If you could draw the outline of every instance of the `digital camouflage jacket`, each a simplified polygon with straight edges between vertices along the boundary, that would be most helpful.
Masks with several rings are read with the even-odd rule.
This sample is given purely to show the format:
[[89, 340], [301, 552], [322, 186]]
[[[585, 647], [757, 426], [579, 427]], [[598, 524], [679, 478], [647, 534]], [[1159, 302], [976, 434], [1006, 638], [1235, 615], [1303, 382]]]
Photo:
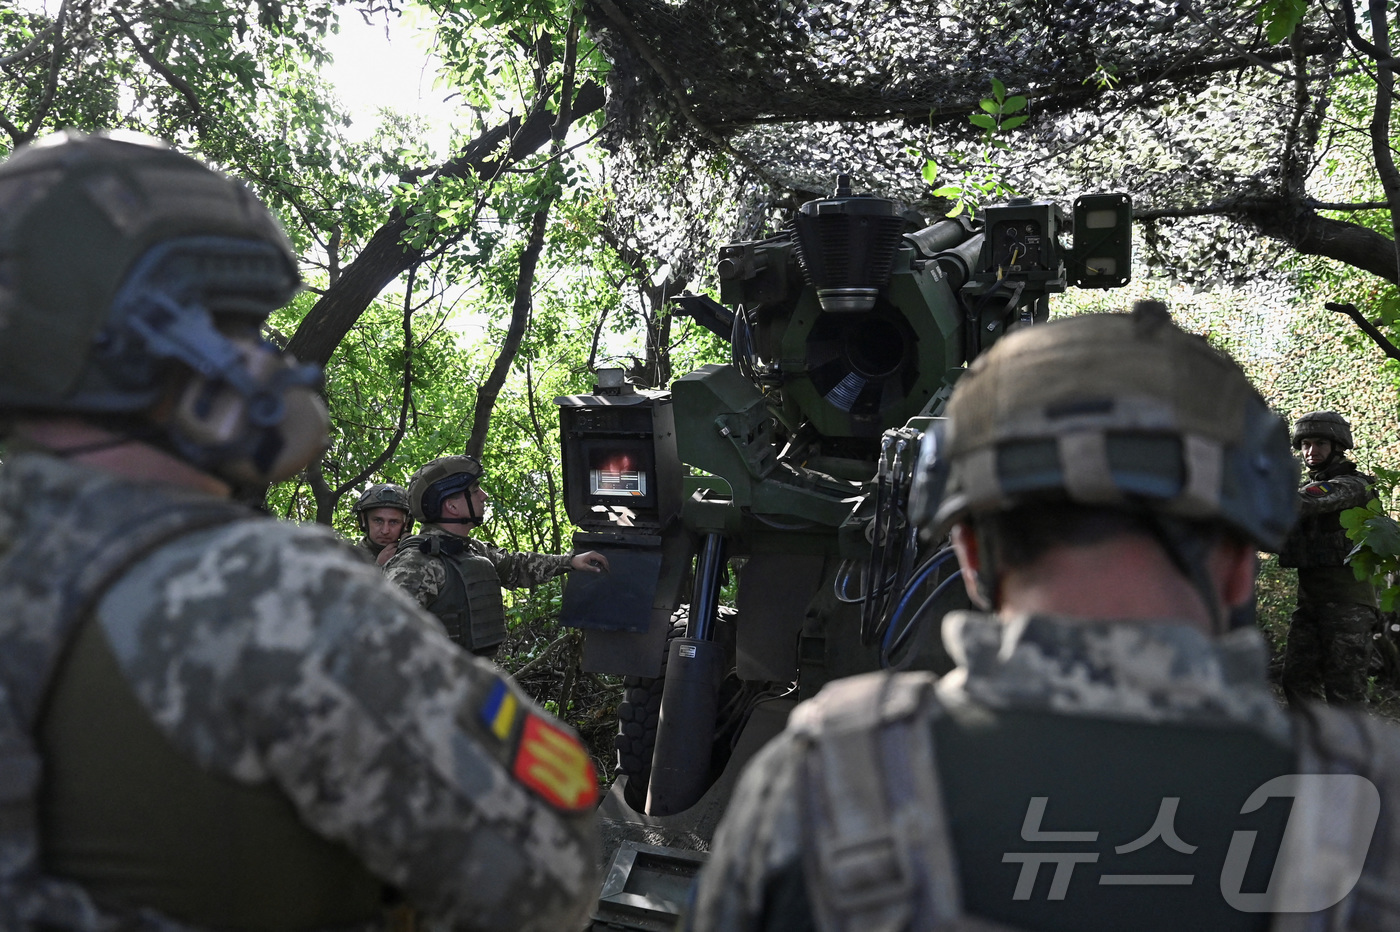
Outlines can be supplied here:
[[1287, 539], [1279, 557], [1281, 566], [1305, 569], [1343, 566], [1353, 545], [1340, 525], [1339, 516], [1343, 510], [1365, 506], [1374, 496], [1372, 489], [1374, 479], [1358, 470], [1355, 464], [1345, 457], [1337, 456], [1321, 469], [1309, 470], [1307, 479], [1298, 490], [1300, 519]]
[[428, 523], [415, 535], [401, 542], [398, 550], [384, 567], [387, 577], [411, 595], [423, 607], [440, 619], [451, 639], [469, 649], [484, 649], [500, 643], [506, 636], [504, 611], [499, 590], [533, 587], [568, 571], [572, 556], [508, 551], [472, 538], [455, 535], [439, 526]]
[[[794, 711], [786, 731], [762, 750], [743, 774], [703, 869], [687, 928], [695, 932], [971, 929], [1105, 928], [1400, 929], [1400, 911], [1389, 892], [1400, 876], [1400, 730], [1364, 715], [1317, 707], [1291, 722], [1268, 690], [1263, 639], [1251, 628], [1212, 640], [1187, 625], [1060, 621], [1046, 616], [1013, 619], [959, 612], [945, 619], [944, 638], [959, 667], [940, 681], [921, 673], [878, 673], [836, 681]], [[1313, 794], [1279, 782], [1292, 773], [1333, 775], [1355, 793]], [[1280, 853], [1264, 894], [1260, 873], [1243, 881], [1256, 835]], [[1293, 807], [1260, 807], [1266, 797], [1296, 795]], [[1339, 882], [1323, 863], [1355, 871]], [[1301, 905], [1298, 916], [1272, 916]], [[1327, 917], [1305, 913], [1334, 906]]]
[[[590, 760], [573, 735], [489, 666], [455, 649], [419, 608], [325, 529], [251, 517], [186, 534], [121, 571], [92, 614], [135, 698], [173, 747], [219, 778], [283, 793], [305, 827], [344, 845], [379, 879], [400, 891], [434, 929], [556, 930], [578, 927], [596, 891], [596, 787]], [[150, 504], [187, 507], [192, 494], [122, 479], [40, 454], [16, 453], [0, 469], [0, 771], [6, 794], [0, 832], [0, 927], [116, 931], [116, 919], [85, 902], [80, 889], [35, 874], [33, 795], [39, 788], [20, 779], [46, 686], [44, 668], [63, 648], [54, 642], [75, 560], [101, 562], [102, 544], [159, 517]], [[182, 926], [147, 911], [121, 929], [176, 929]]]

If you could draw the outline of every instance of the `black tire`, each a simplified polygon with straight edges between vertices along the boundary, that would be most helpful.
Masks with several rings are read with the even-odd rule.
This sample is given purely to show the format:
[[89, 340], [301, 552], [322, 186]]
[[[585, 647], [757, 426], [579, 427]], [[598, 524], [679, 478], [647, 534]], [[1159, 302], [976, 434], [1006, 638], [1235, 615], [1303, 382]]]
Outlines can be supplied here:
[[682, 607], [673, 614], [662, 655], [660, 675], [654, 678], [630, 676], [624, 678], [625, 697], [618, 707], [619, 729], [614, 741], [617, 757], [617, 773], [628, 777], [623, 798], [634, 811], [644, 811], [667, 666], [671, 641], [685, 636], [688, 617], [688, 607]]

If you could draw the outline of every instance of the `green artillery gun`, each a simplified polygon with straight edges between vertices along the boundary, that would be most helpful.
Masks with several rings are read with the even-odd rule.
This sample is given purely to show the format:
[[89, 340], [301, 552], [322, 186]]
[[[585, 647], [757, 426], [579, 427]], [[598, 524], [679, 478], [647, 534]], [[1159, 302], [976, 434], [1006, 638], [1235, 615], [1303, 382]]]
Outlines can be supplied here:
[[[593, 394], [560, 397], [566, 510], [578, 527], [574, 547], [604, 552], [613, 567], [608, 575], [574, 574], [566, 585], [562, 621], [585, 630], [584, 670], [627, 677], [628, 695], [619, 712], [619, 777], [600, 810], [610, 864], [594, 928], [670, 929], [743, 764], [782, 728], [792, 707], [832, 679], [889, 666], [944, 663], [932, 620], [965, 603], [946, 553], [928, 553], [904, 518], [910, 481], [925, 429], [937, 421], [965, 365], [1009, 330], [1046, 321], [1050, 296], [1070, 286], [1105, 288], [1127, 284], [1131, 260], [1131, 200], [1123, 194], [1081, 196], [1069, 217], [1054, 203], [1021, 199], [986, 209], [979, 222], [945, 218], [930, 225], [892, 200], [854, 193], [843, 175], [833, 196], [803, 204], [790, 229], [766, 239], [724, 246], [718, 258], [721, 302], [690, 294], [677, 299], [681, 311], [731, 342], [731, 363], [703, 367], [676, 380], [669, 392], [637, 390], [616, 370], [603, 370]], [[738, 567], [734, 611], [719, 608], [719, 596], [730, 567]]]

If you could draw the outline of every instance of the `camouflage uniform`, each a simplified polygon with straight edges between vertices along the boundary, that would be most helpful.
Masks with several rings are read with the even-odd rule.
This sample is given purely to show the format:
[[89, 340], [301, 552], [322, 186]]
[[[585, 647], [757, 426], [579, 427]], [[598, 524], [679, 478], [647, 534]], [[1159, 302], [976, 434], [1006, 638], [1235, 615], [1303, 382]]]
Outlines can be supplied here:
[[[424, 608], [431, 612], [436, 601], [447, 590], [449, 570], [442, 557], [433, 552], [434, 546], [463, 547], [484, 564], [489, 564], [499, 586], [509, 589], [536, 586], [569, 571], [572, 554], [554, 555], [526, 552], [513, 552], [467, 537], [455, 535], [438, 525], [427, 523], [416, 535], [401, 542], [398, 551], [383, 568], [389, 579], [404, 589]], [[472, 650], [483, 651], [495, 648], [505, 637], [503, 612], [499, 624], [491, 623], [492, 633], [477, 643], [458, 642]]]
[[[1172, 324], [1164, 306], [1143, 302], [1129, 315], [1088, 315], [1012, 332], [972, 362], [951, 396], [946, 433], [924, 440], [909, 515], [933, 541], [952, 528], [960, 562], [995, 615], [953, 613], [943, 618], [942, 634], [957, 667], [940, 681], [925, 673], [880, 673], [834, 681], [794, 711], [786, 731], [757, 756], [741, 778], [698, 884], [691, 929], [918, 932], [937, 929], [1173, 930], [1400, 929], [1400, 731], [1357, 710], [1311, 705], [1290, 720], [1269, 695], [1261, 636], [1236, 615], [1253, 578], [1252, 549], [1278, 551], [1295, 520], [1297, 495], [1286, 428], [1232, 360]], [[1129, 594], [1103, 575], [1112, 571], [1151, 587], [1121, 620], [1113, 607]], [[1056, 565], [1075, 567], [1074, 590], [1025, 584]], [[1120, 544], [1156, 559], [1156, 567], [1134, 567], [1138, 554], [1089, 563]], [[1173, 619], [1191, 587], [1200, 610]], [[1085, 617], [1053, 615], [1068, 606]]]
[[1352, 546], [1337, 518], [1342, 510], [1365, 506], [1372, 497], [1373, 478], [1359, 472], [1351, 461], [1337, 453], [1323, 468], [1308, 471], [1308, 481], [1299, 489], [1301, 519], [1280, 554], [1280, 565], [1298, 568], [1299, 591], [1287, 637], [1282, 685], [1291, 698], [1325, 698], [1330, 702], [1364, 702], [1373, 637], [1378, 624], [1376, 594], [1370, 581], [1358, 581], [1345, 559]]
[[[131, 691], [173, 747], [220, 779], [279, 790], [311, 831], [345, 845], [383, 883], [398, 889], [432, 920], [447, 928], [556, 930], [577, 927], [596, 888], [596, 832], [590, 807], [597, 793], [583, 748], [491, 668], [453, 649], [409, 600], [344, 551], [343, 543], [326, 530], [251, 517], [158, 547], [110, 586], [93, 616]], [[132, 515], [94, 504], [167, 496], [172, 503], [189, 495], [133, 483], [40, 454], [17, 454], [0, 467], [0, 654], [12, 696], [25, 675], [24, 661], [47, 636], [54, 606], [36, 598], [21, 569], [41, 564], [50, 578], [65, 578], [65, 561], [122, 531]], [[573, 761], [544, 776], [521, 776], [521, 757], [541, 729]], [[62, 927], [89, 930], [116, 928], [95, 911]], [[179, 928], [157, 916], [146, 928]]]
[[0, 164], [0, 429], [7, 447], [0, 471], [0, 928], [8, 932], [144, 932], [179, 929], [346, 929], [383, 924], [386, 894], [407, 900], [434, 928], [555, 930], [579, 923], [596, 888], [595, 780], [587, 754], [575, 738], [490, 668], [456, 651], [421, 610], [327, 530], [271, 520], [226, 500], [233, 486], [264, 486], [294, 476], [326, 448], [329, 426], [318, 367], [299, 364], [259, 337], [262, 323], [300, 287], [296, 258], [275, 219], [245, 186], [158, 142], [64, 133], [18, 149]]
[[[1216, 877], [1198, 876], [1186, 887], [1111, 886], [1115, 868], [1141, 868], [1150, 847], [1126, 852], [1160, 814], [1155, 794], [1139, 800], [1139, 812], [1126, 824], [1113, 815], [1138, 784], [1157, 784], [1176, 797], [1167, 835], [1180, 845], [1170, 850], [1157, 838], [1159, 871], [1220, 869], [1245, 797], [1271, 777], [1288, 772], [1327, 772], [1317, 750], [1337, 731], [1363, 732], [1364, 757], [1379, 771], [1400, 762], [1400, 736], [1358, 712], [1318, 709], [1291, 722], [1272, 697], [1265, 676], [1267, 652], [1259, 634], [1246, 628], [1212, 640], [1192, 627], [1022, 617], [1004, 622], [994, 616], [955, 612], [944, 621], [944, 638], [960, 666], [937, 683], [928, 674], [872, 674], [830, 684], [822, 695], [798, 707], [787, 730], [762, 750], [742, 776], [700, 879], [688, 928], [691, 932], [862, 929], [1011, 928], [1266, 928], [1272, 916], [1243, 914], [1216, 895], [1214, 905], [1200, 904]], [[1389, 901], [1386, 858], [1373, 858], [1352, 896], [1335, 909], [1367, 928], [1400, 929], [1400, 914]], [[961, 751], [992, 746], [978, 737], [1021, 719], [1043, 740], [1013, 774], [1001, 755], [970, 760]], [[1048, 848], [1078, 852], [1060, 895], [1045, 891], [1048, 869], [1026, 891], [1026, 850], [1036, 848], [1042, 818], [1047, 834], [1062, 833]], [[864, 687], [884, 690], [886, 711], [864, 754], [840, 743], [870, 730], [852, 723], [850, 695]], [[1400, 781], [1372, 770], [1365, 775], [1380, 786], [1384, 818], [1377, 832], [1393, 862]], [[1173, 759], [1183, 735], [1188, 748], [1215, 753], [1214, 764], [1249, 758], [1253, 774], [1221, 773], [1197, 757]], [[1032, 824], [1036, 780], [1057, 771], [1061, 782]], [[864, 844], [842, 848], [830, 830], [844, 819], [854, 822]], [[831, 769], [861, 775], [840, 798], [829, 795]], [[876, 810], [885, 806], [897, 856], [885, 856]], [[938, 778], [922, 792], [890, 773], [928, 771]], [[884, 800], [860, 804], [861, 785], [886, 779]], [[1142, 749], [1165, 744], [1167, 754], [1143, 771]], [[1262, 837], [1278, 839], [1281, 813], [1263, 820]], [[1345, 822], [1343, 807], [1309, 812], [1329, 821]], [[861, 771], [862, 760], [883, 757], [885, 773]], [[1001, 808], [1007, 810], [1001, 836], [987, 826]], [[931, 732], [926, 743], [912, 739], [911, 726]], [[899, 888], [883, 901], [877, 893], [887, 882]], [[1308, 928], [1331, 927], [1319, 913]], [[1084, 735], [1112, 738], [1082, 744]]]
[[361, 539], [354, 544], [356, 551], [362, 555], [366, 556], [369, 562], [377, 564], [377, 560], [385, 545], [376, 544], [366, 535], [362, 535]]

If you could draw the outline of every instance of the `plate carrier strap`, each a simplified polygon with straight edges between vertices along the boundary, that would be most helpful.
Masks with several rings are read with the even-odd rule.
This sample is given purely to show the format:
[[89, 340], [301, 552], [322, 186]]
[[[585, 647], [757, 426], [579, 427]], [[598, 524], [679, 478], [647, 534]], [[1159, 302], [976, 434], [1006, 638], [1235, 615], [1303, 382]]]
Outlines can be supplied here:
[[873, 673], [834, 681], [793, 713], [792, 722], [804, 751], [801, 774], [803, 822], [810, 834], [803, 840], [805, 885], [821, 932], [973, 932], [977, 930], [1010, 932], [1009, 927], [963, 915], [958, 871], [936, 765], [932, 725], [943, 712], [934, 691], [935, 677], [925, 673]]

